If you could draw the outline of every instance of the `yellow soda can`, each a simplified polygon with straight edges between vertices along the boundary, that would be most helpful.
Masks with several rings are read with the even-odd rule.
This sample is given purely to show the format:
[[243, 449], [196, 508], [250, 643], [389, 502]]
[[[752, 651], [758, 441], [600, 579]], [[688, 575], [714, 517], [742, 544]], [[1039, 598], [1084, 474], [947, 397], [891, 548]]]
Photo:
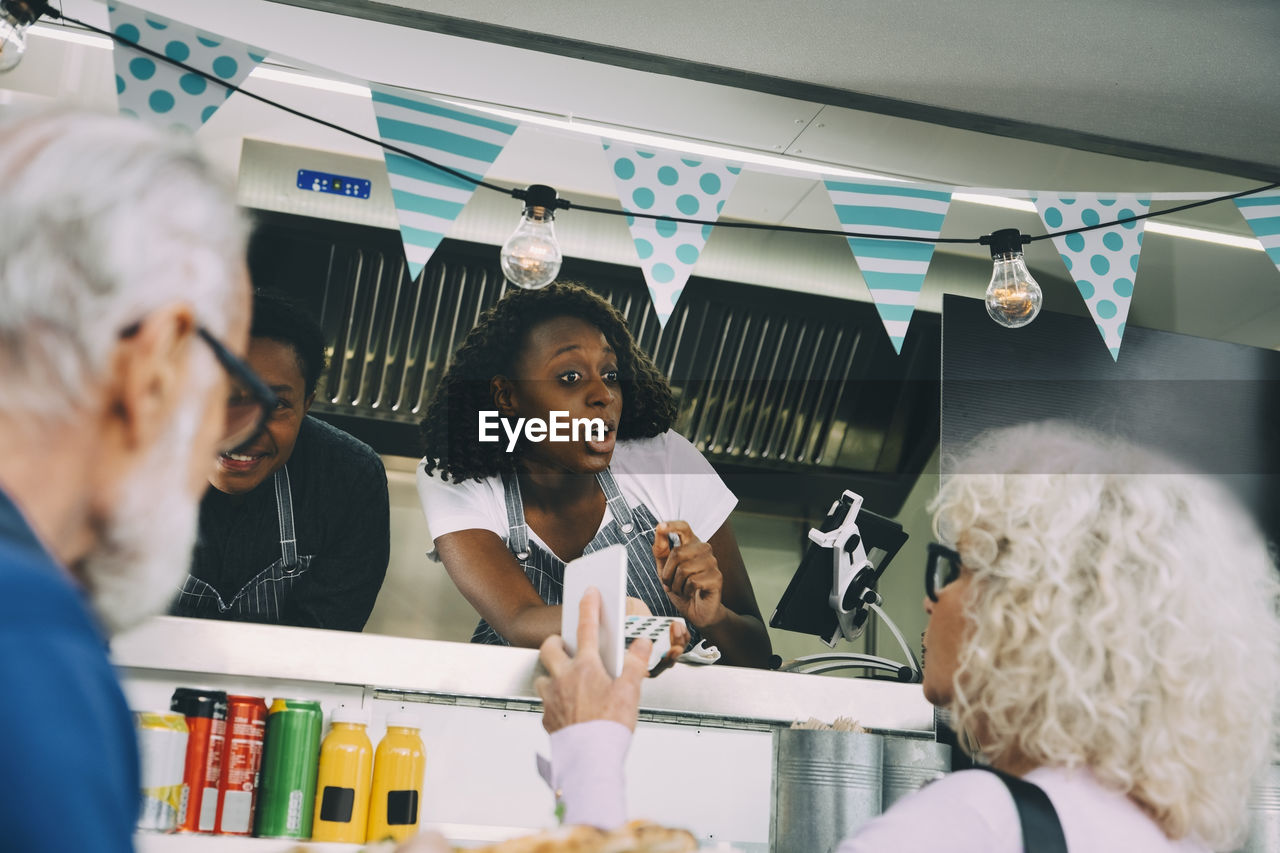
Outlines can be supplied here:
[[138, 829], [162, 832], [173, 832], [183, 818], [186, 802], [184, 776], [188, 734], [185, 718], [178, 713], [141, 711], [134, 714], [138, 732], [142, 793], [142, 803], [137, 824]]

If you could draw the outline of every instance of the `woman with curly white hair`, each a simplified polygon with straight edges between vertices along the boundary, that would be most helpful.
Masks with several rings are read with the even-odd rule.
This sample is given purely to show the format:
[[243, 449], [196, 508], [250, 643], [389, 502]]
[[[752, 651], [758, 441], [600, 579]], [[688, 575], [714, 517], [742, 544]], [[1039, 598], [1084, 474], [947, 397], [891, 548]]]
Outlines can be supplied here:
[[[933, 505], [936, 544], [931, 545], [927, 579], [924, 693], [931, 703], [950, 711], [965, 748], [992, 766], [1046, 792], [1071, 852], [1233, 850], [1243, 837], [1250, 784], [1271, 756], [1280, 668], [1276, 573], [1262, 539], [1242, 508], [1220, 485], [1128, 444], [1057, 422], [988, 432], [949, 472]], [[840, 848], [840, 853], [880, 850], [1022, 851], [1019, 815], [1000, 777], [976, 769], [952, 774], [896, 805]]]
[[[1245, 834], [1250, 785], [1271, 758], [1280, 670], [1279, 585], [1264, 541], [1242, 507], [1219, 484], [1124, 442], [1059, 423], [1042, 423], [989, 432], [949, 469], [933, 507], [937, 543], [930, 545], [927, 579], [924, 693], [930, 702], [949, 711], [966, 748], [998, 773], [978, 769], [953, 773], [895, 804], [840, 846], [837, 853], [1058, 850], [1080, 853], [1232, 850]], [[606, 826], [622, 818], [621, 755], [635, 722], [642, 670], [610, 682], [596, 655], [570, 658], [554, 636], [541, 651], [550, 676], [539, 682], [568, 820]]]

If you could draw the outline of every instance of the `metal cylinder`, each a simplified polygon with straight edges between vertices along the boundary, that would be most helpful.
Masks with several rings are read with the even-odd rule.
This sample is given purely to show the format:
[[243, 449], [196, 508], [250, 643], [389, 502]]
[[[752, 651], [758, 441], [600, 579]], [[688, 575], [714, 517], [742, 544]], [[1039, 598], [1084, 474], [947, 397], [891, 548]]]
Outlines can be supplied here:
[[1241, 849], [1241, 853], [1280, 853], [1280, 765], [1273, 764], [1268, 769], [1264, 777], [1253, 788], [1249, 801], [1250, 826], [1248, 840]]
[[882, 807], [885, 811], [896, 801], [916, 791], [929, 782], [941, 777], [951, 769], [951, 747], [931, 740], [914, 738], [886, 737], [884, 742]]
[[778, 731], [774, 739], [774, 804], [770, 849], [776, 853], [830, 853], [839, 843], [881, 812], [883, 777], [883, 738], [879, 735], [836, 731], [787, 729]]

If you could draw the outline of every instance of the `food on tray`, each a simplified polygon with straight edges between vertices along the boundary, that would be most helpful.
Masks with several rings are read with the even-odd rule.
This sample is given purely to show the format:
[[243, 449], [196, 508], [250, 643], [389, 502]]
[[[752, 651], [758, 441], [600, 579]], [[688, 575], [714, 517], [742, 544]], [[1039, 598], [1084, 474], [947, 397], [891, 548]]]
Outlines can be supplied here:
[[691, 853], [698, 848], [697, 839], [687, 831], [669, 828], [643, 821], [633, 821], [618, 829], [607, 833], [593, 828], [580, 826], [562, 828], [506, 841], [482, 848], [468, 848], [466, 853]]

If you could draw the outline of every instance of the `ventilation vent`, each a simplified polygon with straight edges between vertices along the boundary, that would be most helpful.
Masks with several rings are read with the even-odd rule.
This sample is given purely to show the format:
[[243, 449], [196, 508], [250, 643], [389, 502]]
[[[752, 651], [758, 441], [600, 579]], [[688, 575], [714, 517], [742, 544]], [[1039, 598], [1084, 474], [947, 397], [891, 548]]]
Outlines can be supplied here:
[[[560, 278], [585, 282], [620, 309], [640, 343], [670, 380], [678, 402], [677, 428], [723, 471], [853, 472], [888, 476], [909, 487], [937, 444], [940, 347], [937, 315], [917, 314], [900, 357], [894, 353], [871, 304], [726, 282], [692, 279], [661, 336], [638, 269], [567, 259]], [[495, 303], [506, 289], [493, 246], [444, 241], [418, 280], [409, 281], [397, 232], [275, 213], [263, 213], [250, 258], [256, 284], [289, 291], [321, 318], [331, 355], [313, 410], [361, 436], [383, 452], [417, 455], [416, 428], [454, 352], [485, 309]]]

